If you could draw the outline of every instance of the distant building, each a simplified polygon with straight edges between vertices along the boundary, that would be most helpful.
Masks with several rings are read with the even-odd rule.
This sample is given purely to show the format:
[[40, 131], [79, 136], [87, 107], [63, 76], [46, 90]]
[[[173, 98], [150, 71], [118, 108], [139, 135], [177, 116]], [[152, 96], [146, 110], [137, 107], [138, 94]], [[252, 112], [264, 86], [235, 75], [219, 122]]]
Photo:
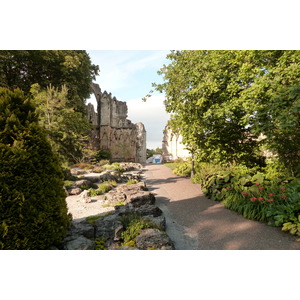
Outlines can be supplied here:
[[167, 125], [165, 128], [164, 133], [164, 137], [162, 143], [163, 157], [163, 161], [167, 162], [169, 161], [173, 161], [179, 158], [181, 158], [185, 160], [189, 157], [191, 156], [190, 152], [186, 149], [184, 144], [182, 144], [182, 136], [179, 134], [175, 134], [169, 126]]
[[146, 131], [144, 126], [141, 122], [134, 124], [127, 118], [128, 109], [126, 102], [119, 101], [109, 93], [109, 95], [106, 91], [102, 92], [98, 84], [92, 83], [91, 89], [95, 96], [97, 101], [97, 105], [96, 112], [93, 105], [89, 103], [87, 106], [87, 116], [89, 121], [94, 127], [89, 137], [89, 144], [92, 149], [97, 150], [101, 148], [110, 150], [113, 161], [129, 161], [141, 163], [146, 163]]

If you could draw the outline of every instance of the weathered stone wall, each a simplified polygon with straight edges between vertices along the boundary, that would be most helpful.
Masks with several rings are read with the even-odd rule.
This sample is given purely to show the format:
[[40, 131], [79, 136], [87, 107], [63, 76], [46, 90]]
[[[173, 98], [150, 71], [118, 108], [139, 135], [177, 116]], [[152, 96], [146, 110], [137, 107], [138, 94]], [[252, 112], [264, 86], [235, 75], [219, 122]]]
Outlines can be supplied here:
[[87, 104], [87, 115], [90, 122], [94, 125], [95, 129], [91, 133], [90, 140], [90, 144], [93, 148], [98, 149], [100, 148], [109, 149], [112, 155], [112, 159], [115, 161], [131, 161], [144, 164], [146, 161], [146, 131], [144, 125], [141, 123], [134, 124], [129, 120], [127, 119], [128, 111], [126, 102], [119, 101], [109, 93], [109, 94], [105, 91], [102, 93], [99, 85], [93, 83], [91, 89], [95, 95], [97, 102], [97, 111], [96, 113], [92, 104]]
[[182, 143], [182, 136], [173, 132], [169, 126], [166, 126], [164, 132], [164, 136], [162, 144], [163, 156], [164, 161], [171, 161], [180, 158], [186, 159], [187, 158], [191, 155], [190, 153], [185, 147]]

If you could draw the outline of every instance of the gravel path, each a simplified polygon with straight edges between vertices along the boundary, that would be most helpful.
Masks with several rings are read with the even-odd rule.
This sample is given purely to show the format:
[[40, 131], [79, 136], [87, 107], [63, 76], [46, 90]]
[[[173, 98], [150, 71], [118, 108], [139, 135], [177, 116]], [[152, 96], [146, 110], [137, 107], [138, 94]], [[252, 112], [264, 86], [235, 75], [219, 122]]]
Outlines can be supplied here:
[[[93, 196], [90, 203], [85, 203], [80, 201], [81, 197], [79, 195], [75, 195], [73, 196], [68, 196], [66, 199], [68, 210], [68, 212], [72, 214], [73, 218], [73, 221], [78, 222], [84, 220], [86, 217], [104, 214], [115, 209], [113, 208], [115, 207], [107, 206], [107, 202], [103, 201], [104, 197], [102, 196]], [[86, 178], [93, 177], [97, 177], [100, 175], [97, 173], [90, 173], [85, 175]]]
[[92, 201], [89, 203], [84, 203], [80, 201], [80, 196], [78, 195], [74, 195], [76, 196], [68, 196], [66, 199], [68, 210], [72, 215], [73, 217], [73, 221], [78, 222], [83, 220], [87, 217], [90, 216], [101, 215], [114, 210], [114, 207], [105, 207], [105, 203], [102, 199], [101, 196], [98, 196], [92, 197]]
[[200, 190], [200, 186], [196, 184], [192, 184], [190, 179], [179, 177], [173, 174], [171, 170], [163, 165], [150, 164], [145, 167], [145, 175], [148, 188], [155, 194], [156, 200], [156, 205], [161, 208], [166, 218], [167, 228], [167, 232], [170, 237], [175, 243], [176, 249], [181, 250], [191, 250], [195, 249], [202, 250], [232, 250], [236, 249], [259, 250], [281, 250], [300, 249], [300, 242], [295, 242], [296, 238], [288, 233], [282, 232], [280, 228], [272, 227], [259, 222], [246, 219], [232, 211], [227, 209], [221, 204], [217, 202], [206, 198]]

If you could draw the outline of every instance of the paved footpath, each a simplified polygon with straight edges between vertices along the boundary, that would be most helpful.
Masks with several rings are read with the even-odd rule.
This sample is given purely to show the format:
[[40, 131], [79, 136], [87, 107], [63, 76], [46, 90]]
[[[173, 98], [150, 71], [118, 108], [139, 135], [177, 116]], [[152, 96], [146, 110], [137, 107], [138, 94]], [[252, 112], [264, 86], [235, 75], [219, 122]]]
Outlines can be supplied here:
[[169, 168], [163, 165], [155, 164], [150, 164], [145, 166], [145, 177], [148, 188], [155, 194], [156, 200], [156, 205], [161, 208], [166, 218], [167, 232], [170, 237], [174, 242], [177, 250], [233, 250], [237, 249], [258, 250], [293, 250], [300, 249], [300, 242], [296, 242], [296, 238], [288, 233], [282, 232], [280, 228], [272, 227], [259, 222], [246, 219], [234, 212], [227, 209], [220, 203], [206, 198], [201, 191], [199, 184], [193, 184], [190, 179], [175, 176]]

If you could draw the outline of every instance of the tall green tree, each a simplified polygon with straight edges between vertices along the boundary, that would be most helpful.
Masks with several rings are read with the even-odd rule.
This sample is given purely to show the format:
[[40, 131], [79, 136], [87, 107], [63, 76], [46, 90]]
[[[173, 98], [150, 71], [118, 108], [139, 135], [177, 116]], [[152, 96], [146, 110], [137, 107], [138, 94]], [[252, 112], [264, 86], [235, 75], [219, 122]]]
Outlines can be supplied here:
[[55, 244], [59, 244], [65, 235], [70, 223], [65, 200], [66, 196], [63, 186], [63, 174], [58, 160], [52, 151], [43, 129], [39, 126], [35, 108], [22, 91], [18, 90], [13, 91], [0, 87], [0, 249], [46, 249]]
[[300, 142], [300, 50], [289, 50], [282, 53], [271, 67], [266, 70], [263, 75], [256, 79], [252, 86], [243, 93], [242, 101], [244, 106], [248, 112], [246, 116], [247, 121], [251, 126], [251, 130], [257, 134], [261, 134], [264, 138], [262, 141], [268, 149], [274, 153], [286, 168], [290, 171], [291, 175], [300, 175], [300, 152], [299, 148]]
[[66, 86], [62, 86], [61, 90], [50, 85], [46, 90], [42, 90], [38, 84], [34, 84], [30, 91], [33, 97], [33, 102], [36, 106], [36, 110], [39, 117], [39, 122], [42, 127], [45, 128], [51, 145], [53, 150], [58, 156], [63, 163], [74, 162], [82, 157], [82, 154], [87, 142], [87, 138], [90, 128], [89, 122], [85, 116], [79, 112], [76, 112], [68, 103], [68, 97], [67, 99], [68, 90]]
[[258, 133], [251, 130], [246, 117], [249, 107], [244, 107], [242, 95], [257, 79], [265, 74], [267, 69], [273, 65], [277, 58], [282, 55], [282, 51], [205, 51], [172, 51], [167, 57], [171, 61], [169, 65], [163, 67], [158, 73], [163, 76], [165, 82], [161, 84], [154, 84], [155, 89], [166, 94], [165, 104], [167, 112], [172, 113], [171, 126], [183, 135], [183, 141], [200, 161], [212, 161], [220, 163], [243, 163], [247, 165], [253, 165], [261, 162], [261, 157], [259, 151]]
[[29, 51], [25, 50], [0, 50], [0, 86], [10, 88], [19, 88], [28, 94], [32, 84], [38, 83], [42, 89], [46, 89], [51, 84], [54, 88], [59, 88], [64, 84], [68, 89], [68, 98], [72, 107], [77, 111], [85, 113], [85, 100], [90, 96], [90, 84], [99, 71], [99, 67], [92, 64], [89, 56], [86, 51], [80, 50], [33, 50]]
[[40, 124], [46, 129], [53, 149], [59, 156], [63, 162], [73, 162], [81, 158], [84, 142], [88, 133], [88, 123], [85, 117], [86, 113], [85, 100], [90, 96], [90, 84], [99, 71], [99, 67], [92, 64], [88, 54], [84, 51], [78, 50], [37, 50], [31, 51], [23, 50], [19, 51], [9, 50], [0, 50], [0, 86], [12, 89], [19, 88], [27, 94], [31, 93], [34, 102], [38, 109]]

